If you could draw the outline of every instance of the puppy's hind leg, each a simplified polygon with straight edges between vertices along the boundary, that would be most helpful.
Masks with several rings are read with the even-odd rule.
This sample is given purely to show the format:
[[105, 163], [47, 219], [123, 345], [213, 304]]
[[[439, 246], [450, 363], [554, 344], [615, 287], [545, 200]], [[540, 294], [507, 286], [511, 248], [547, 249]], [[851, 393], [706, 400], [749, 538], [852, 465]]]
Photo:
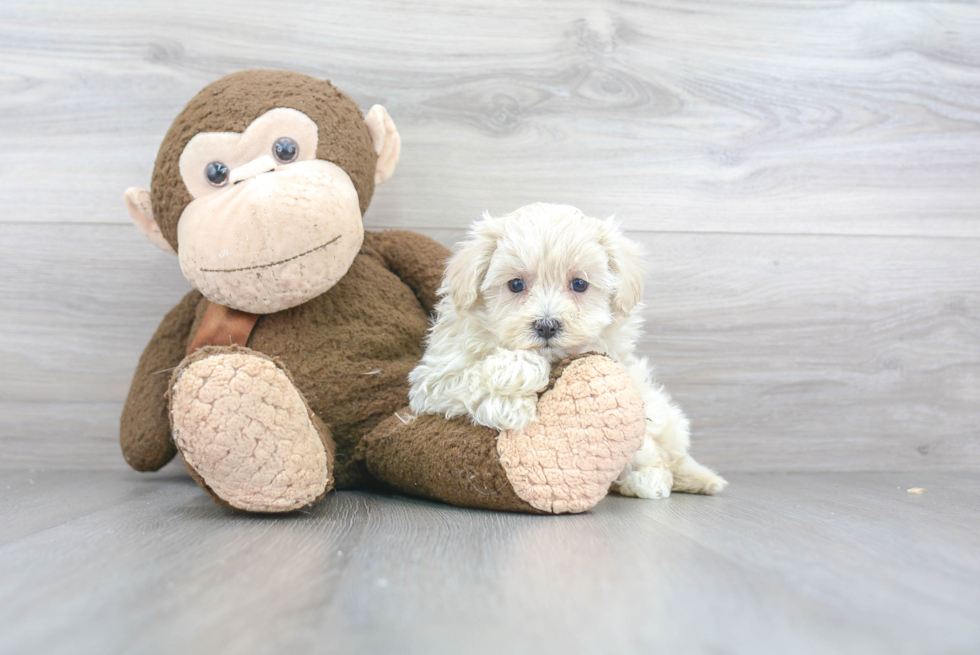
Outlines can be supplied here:
[[661, 450], [649, 433], [644, 438], [643, 445], [613, 484], [612, 490], [624, 496], [648, 499], [660, 499], [669, 497], [673, 486], [674, 479], [670, 468], [664, 463]]
[[[648, 419], [647, 439], [655, 441], [662, 458], [660, 462], [653, 462], [654, 466], [667, 466], [672, 474], [671, 490], [677, 492], [712, 495], [720, 491], [727, 485], [726, 481], [710, 469], [700, 464], [688, 454], [690, 439], [690, 427], [688, 419], [662, 388], [655, 388], [652, 393], [646, 395], [648, 402], [646, 407]], [[645, 471], [642, 467], [638, 471]], [[647, 498], [652, 496], [642, 495]]]
[[650, 372], [645, 360], [635, 361], [630, 371], [642, 394], [647, 418], [643, 445], [620, 475], [613, 489], [622, 495], [647, 499], [660, 499], [668, 497], [675, 487], [672, 463], [686, 452], [689, 439], [689, 425], [687, 419], [663, 388], [652, 383]]
[[706, 467], [698, 463], [687, 454], [690, 441], [689, 421], [663, 388], [652, 383], [645, 362], [640, 361], [631, 372], [638, 383], [644, 398], [647, 422], [644, 444], [620, 476], [614, 489], [622, 495], [650, 499], [667, 498], [671, 492], [695, 493], [711, 495], [720, 491], [726, 486], [727, 482]]

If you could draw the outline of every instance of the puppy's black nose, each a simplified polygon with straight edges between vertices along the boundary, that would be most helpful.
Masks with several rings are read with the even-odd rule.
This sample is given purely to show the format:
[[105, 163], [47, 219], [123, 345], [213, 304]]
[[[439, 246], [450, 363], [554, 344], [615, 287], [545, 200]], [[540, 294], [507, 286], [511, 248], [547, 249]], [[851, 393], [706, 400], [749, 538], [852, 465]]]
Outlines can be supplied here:
[[552, 319], [545, 319], [543, 320], [539, 320], [534, 323], [534, 328], [538, 335], [547, 340], [556, 335], [561, 330], [561, 324], [559, 321]]

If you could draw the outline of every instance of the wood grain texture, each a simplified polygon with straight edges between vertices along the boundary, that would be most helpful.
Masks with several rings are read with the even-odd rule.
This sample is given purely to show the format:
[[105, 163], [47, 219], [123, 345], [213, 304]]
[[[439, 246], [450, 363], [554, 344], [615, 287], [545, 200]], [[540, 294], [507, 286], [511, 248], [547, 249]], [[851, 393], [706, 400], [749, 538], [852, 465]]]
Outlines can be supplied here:
[[[371, 653], [726, 652], [906, 654], [974, 652], [980, 643], [979, 481], [973, 473], [735, 475], [726, 494], [712, 498], [676, 495], [663, 502], [609, 497], [587, 515], [552, 517], [469, 511], [417, 500], [360, 493], [335, 493], [307, 513], [273, 517], [245, 516], [215, 505], [179, 470], [141, 476], [132, 472], [0, 471], [0, 652], [88, 653], [345, 652]], [[911, 485], [928, 488], [920, 497], [905, 492]]]
[[[632, 233], [649, 254], [646, 294], [647, 333], [640, 346], [693, 421], [697, 457], [723, 471], [780, 470], [888, 470], [980, 467], [976, 428], [980, 421], [980, 308], [976, 243], [962, 240], [906, 238], [650, 233]], [[7, 366], [0, 380], [0, 460], [25, 465], [123, 467], [116, 439], [119, 410], [139, 355], [163, 315], [189, 289], [172, 257], [150, 247], [132, 226], [0, 224], [0, 294], [9, 310], [0, 315], [0, 349]], [[462, 236], [458, 230], [441, 230], [430, 234], [447, 245]], [[63, 253], [58, 239], [72, 242], [77, 249]], [[11, 269], [22, 251], [34, 254]]]
[[398, 0], [328, 3], [217, 0], [209, 3], [5, 2], [0, 3], [0, 149], [17, 155], [0, 164], [0, 221], [129, 222], [119, 197], [123, 188], [148, 184], [157, 147], [170, 122], [188, 99], [208, 82], [233, 71], [255, 67], [292, 69], [332, 79], [364, 106], [384, 102], [404, 133], [404, 157], [389, 191], [376, 198], [377, 217], [387, 226], [460, 227], [485, 208], [499, 213], [533, 200], [567, 201], [593, 214], [618, 214], [631, 228], [692, 231], [980, 236], [980, 8], [969, 2], [617, 2], [612, 0], [417, 2]]
[[648, 334], [641, 346], [693, 420], [698, 458], [726, 471], [964, 469], [980, 467], [980, 16], [975, 2], [616, 2], [612, 0], [416, 2], [397, 0], [332, 3], [245, 1], [148, 3], [0, 1], [0, 146], [8, 155], [0, 163], [0, 463], [74, 467], [124, 467], [116, 446], [117, 417], [138, 356], [162, 316], [188, 288], [173, 259], [143, 242], [123, 210], [121, 190], [148, 183], [157, 148], [171, 120], [195, 92], [224, 73], [256, 67], [293, 69], [333, 79], [364, 107], [385, 103], [403, 133], [403, 158], [392, 181], [379, 189], [365, 220], [368, 227], [417, 229], [450, 246], [485, 208], [497, 214], [537, 200], [570, 202], [595, 215], [616, 214], [649, 251]]

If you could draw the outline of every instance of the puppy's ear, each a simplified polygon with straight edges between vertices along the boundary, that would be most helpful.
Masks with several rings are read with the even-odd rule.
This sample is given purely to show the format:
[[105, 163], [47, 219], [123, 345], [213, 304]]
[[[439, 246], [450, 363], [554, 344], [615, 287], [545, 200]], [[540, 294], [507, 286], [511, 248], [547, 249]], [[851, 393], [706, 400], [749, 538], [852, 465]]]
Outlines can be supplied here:
[[620, 280], [611, 301], [613, 311], [625, 317], [630, 315], [634, 307], [642, 300], [643, 286], [643, 258], [639, 245], [624, 236], [620, 227], [611, 219], [606, 219], [604, 223], [604, 233], [602, 241], [609, 257], [610, 267]]
[[439, 290], [440, 295], [449, 295], [457, 310], [467, 310], [475, 304], [479, 296], [479, 290], [490, 264], [491, 259], [495, 250], [498, 237], [498, 221], [485, 213], [483, 218], [472, 226], [468, 234], [468, 238], [454, 246], [454, 253], [447, 263], [446, 271], [442, 286]]

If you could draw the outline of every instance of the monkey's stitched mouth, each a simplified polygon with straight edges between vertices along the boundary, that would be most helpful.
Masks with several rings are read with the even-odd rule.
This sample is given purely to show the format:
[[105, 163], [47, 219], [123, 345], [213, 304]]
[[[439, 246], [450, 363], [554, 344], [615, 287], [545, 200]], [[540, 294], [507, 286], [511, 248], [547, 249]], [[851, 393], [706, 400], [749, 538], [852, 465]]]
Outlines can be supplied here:
[[315, 252], [323, 249], [339, 240], [340, 234], [332, 239], [316, 247], [288, 258], [278, 261], [270, 263], [245, 267], [230, 269], [198, 269], [202, 272], [219, 272], [224, 273], [248, 271], [273, 267], [298, 259]]

